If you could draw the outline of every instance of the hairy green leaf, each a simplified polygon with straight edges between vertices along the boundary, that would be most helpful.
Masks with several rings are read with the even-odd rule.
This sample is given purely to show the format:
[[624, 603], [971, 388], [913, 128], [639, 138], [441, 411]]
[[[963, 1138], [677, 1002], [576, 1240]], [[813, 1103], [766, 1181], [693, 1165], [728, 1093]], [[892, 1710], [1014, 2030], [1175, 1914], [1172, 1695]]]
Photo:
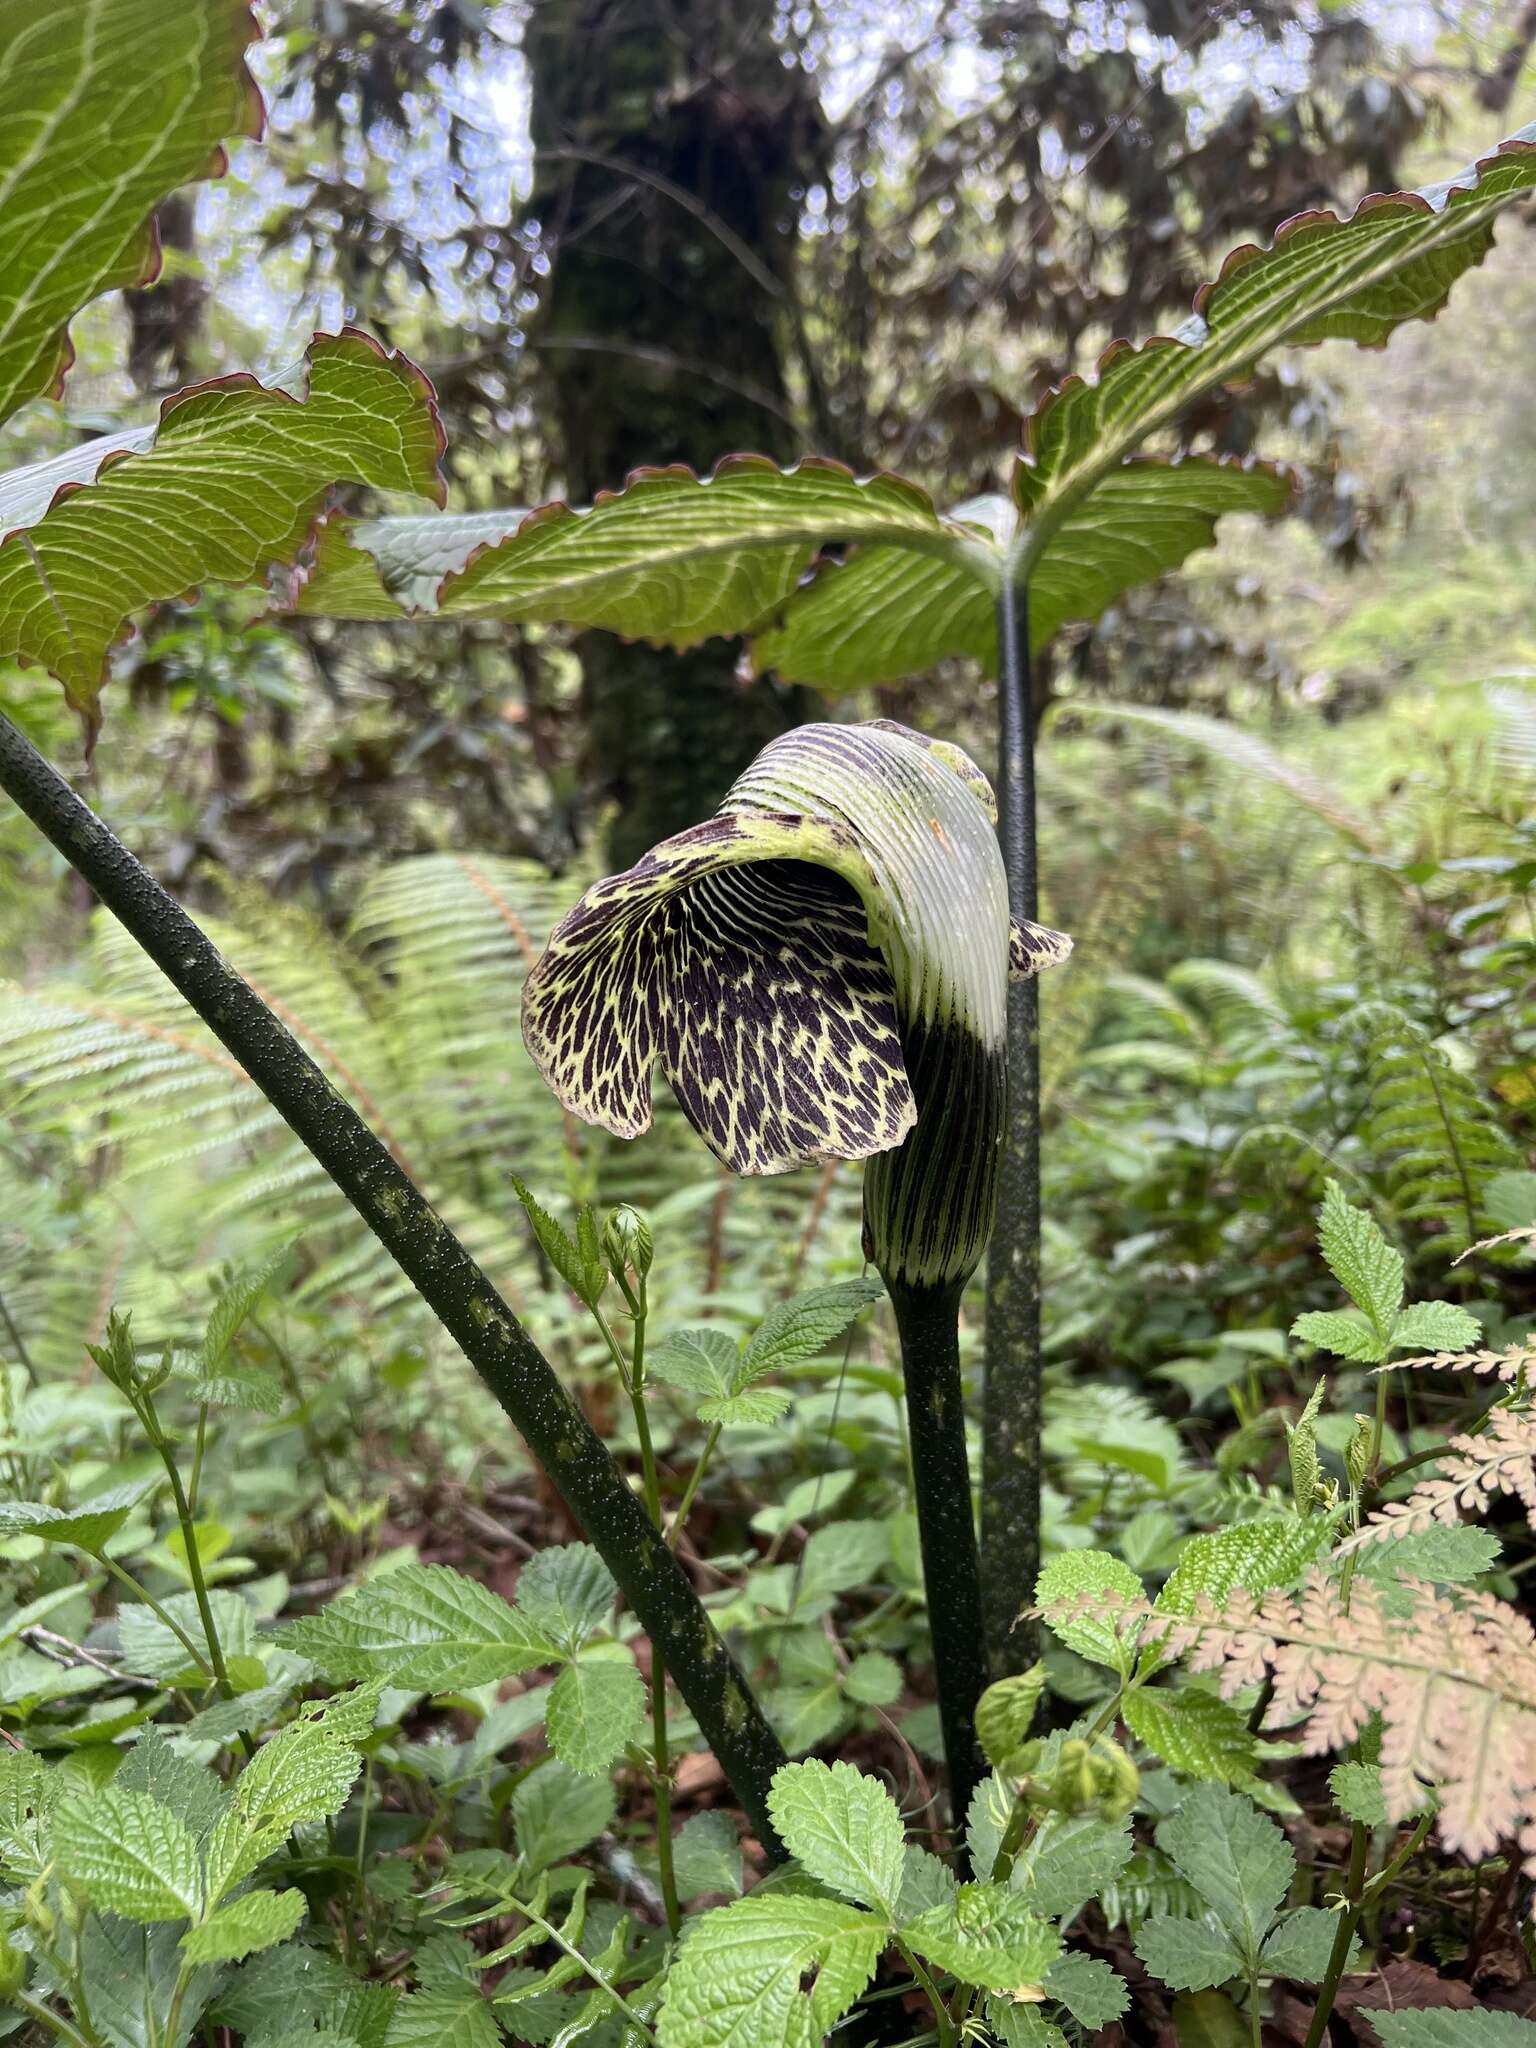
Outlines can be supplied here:
[[692, 1921], [669, 1973], [656, 2026], [661, 2048], [817, 2048], [869, 1983], [889, 1935], [888, 1922], [853, 1905], [782, 1889], [744, 1899]]
[[875, 1279], [854, 1279], [825, 1286], [776, 1305], [752, 1334], [742, 1358], [743, 1373], [750, 1379], [820, 1357], [846, 1330], [863, 1310], [883, 1297], [884, 1287]]
[[534, 1871], [545, 1869], [584, 1848], [611, 1824], [617, 1808], [617, 1795], [610, 1779], [588, 1777], [573, 1771], [558, 1759], [544, 1764], [524, 1780], [513, 1793], [511, 1804], [517, 1846], [521, 1856]]
[[46, 1542], [71, 1545], [95, 1554], [124, 1526], [136, 1505], [152, 1490], [153, 1482], [140, 1482], [97, 1495], [73, 1508], [63, 1509], [44, 1504], [12, 1501], [0, 1502], [0, 1535], [34, 1534]]
[[1155, 1916], [1144, 1923], [1134, 1937], [1135, 1951], [1154, 1977], [1175, 1991], [1198, 1991], [1216, 1987], [1242, 1973], [1243, 1957], [1228, 1935], [1204, 1922], [1168, 1916]]
[[[1321, 1908], [1303, 1907], [1284, 1915], [1266, 1939], [1261, 1953], [1260, 1967], [1266, 1973], [1304, 1983], [1319, 1983], [1325, 1975], [1340, 1922], [1337, 1914]], [[1359, 1939], [1352, 1939], [1345, 1968], [1357, 1968], [1361, 1951]]]
[[1027, 1671], [992, 1683], [983, 1692], [976, 1708], [976, 1732], [984, 1754], [994, 1768], [1001, 1767], [1027, 1736], [1045, 1686], [1046, 1674], [1044, 1664], [1037, 1662]]
[[449, 1567], [408, 1564], [354, 1587], [316, 1614], [285, 1625], [280, 1638], [288, 1648], [318, 1664], [334, 1681], [365, 1680], [378, 1676], [404, 1689], [450, 1690], [474, 1687], [558, 1660], [561, 1647], [497, 1595]]
[[[1141, 1623], [1120, 1624], [1117, 1604], [1144, 1599], [1142, 1580], [1123, 1561], [1101, 1551], [1076, 1550], [1062, 1552], [1047, 1563], [1036, 1581], [1035, 1601], [1055, 1634], [1072, 1650], [1089, 1660], [1128, 1674], [1134, 1658], [1134, 1645]], [[1090, 1601], [1107, 1593], [1115, 1595], [1117, 1603], [1104, 1612], [1096, 1612]]]
[[549, 1693], [546, 1716], [548, 1741], [558, 1759], [585, 1774], [605, 1774], [635, 1735], [645, 1711], [645, 1685], [627, 1650], [618, 1657], [591, 1657], [569, 1664], [560, 1674]]
[[1299, 1315], [1291, 1325], [1290, 1334], [1299, 1341], [1354, 1361], [1377, 1363], [1386, 1356], [1386, 1341], [1363, 1319], [1344, 1312], [1328, 1311], [1311, 1311]]
[[1253, 1593], [1294, 1585], [1327, 1544], [1330, 1529], [1327, 1521], [1284, 1515], [1190, 1537], [1155, 1603], [1159, 1613], [1192, 1614], [1199, 1596], [1205, 1595], [1218, 1604], [1237, 1587]]
[[1048, 1995], [1065, 2006], [1075, 2020], [1090, 2033], [1106, 2028], [1128, 2008], [1129, 1994], [1126, 1983], [1109, 1964], [1097, 1958], [1074, 1952], [1066, 1952], [1051, 1965], [1044, 1981]]
[[692, 1814], [679, 1830], [674, 1840], [674, 1872], [680, 1898], [686, 1901], [708, 1893], [739, 1894], [742, 1888], [742, 1851], [737, 1831], [729, 1816], [716, 1810]]
[[1536, 2048], [1536, 2022], [1494, 2008], [1460, 2011], [1441, 2009], [1390, 2011], [1362, 2009], [1358, 2015], [1374, 2029], [1385, 2048]]
[[1482, 1325], [1466, 1310], [1444, 1301], [1411, 1303], [1400, 1312], [1392, 1328], [1390, 1345], [1393, 1350], [1436, 1351], [1457, 1351], [1478, 1343], [1482, 1336]]
[[783, 1766], [773, 1775], [769, 1811], [787, 1849], [815, 1879], [847, 1897], [894, 1915], [902, 1884], [904, 1835], [900, 1813], [884, 1787], [849, 1764], [812, 1761]]
[[51, 1841], [59, 1875], [80, 1889], [98, 1909], [147, 1924], [197, 1916], [204, 1896], [201, 1861], [191, 1830], [167, 1807], [145, 1793], [109, 1785], [90, 1796], [68, 1799], [52, 1817]]
[[1157, 1843], [1228, 1931], [1246, 1960], [1255, 1954], [1289, 1888], [1296, 1867], [1293, 1853], [1281, 1830], [1244, 1796], [1204, 1783], [1190, 1790], [1178, 1812], [1161, 1823], [1156, 1832]]
[[296, 1931], [308, 1910], [303, 1892], [291, 1888], [280, 1892], [256, 1891], [237, 1897], [181, 1938], [183, 1954], [191, 1964], [234, 1962], [289, 1939]]
[[[1348, 1202], [1337, 1180], [1326, 1181], [1324, 1201], [1319, 1211], [1319, 1239], [1328, 1268], [1357, 1307], [1368, 1317], [1384, 1346], [1402, 1305], [1404, 1269], [1403, 1256], [1390, 1245], [1371, 1213]], [[1531, 151], [1531, 162], [1536, 166], [1536, 150]]]
[[1001, 1993], [1039, 1986], [1062, 1953], [1061, 1937], [1054, 1925], [1036, 1915], [1024, 1898], [1004, 1885], [981, 1882], [960, 1885], [952, 1897], [899, 1928], [902, 1943], [965, 1983]]
[[1122, 1704], [1122, 1718], [1130, 1732], [1164, 1761], [1187, 1776], [1234, 1785], [1252, 1778], [1255, 1771], [1254, 1743], [1242, 1714], [1213, 1694], [1193, 1688], [1142, 1687], [1129, 1693]]

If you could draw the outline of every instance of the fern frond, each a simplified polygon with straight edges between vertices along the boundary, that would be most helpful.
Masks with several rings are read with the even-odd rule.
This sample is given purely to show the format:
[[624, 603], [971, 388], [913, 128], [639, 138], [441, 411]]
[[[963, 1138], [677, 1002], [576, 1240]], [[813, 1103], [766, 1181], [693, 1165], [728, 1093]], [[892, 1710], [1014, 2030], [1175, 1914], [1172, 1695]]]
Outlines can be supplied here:
[[1468, 1372], [1478, 1376], [1491, 1376], [1511, 1385], [1518, 1383], [1523, 1376], [1536, 1375], [1536, 1345], [1518, 1344], [1501, 1350], [1485, 1349], [1437, 1352], [1399, 1359], [1378, 1371], [1394, 1371], [1402, 1368]]
[[1421, 1481], [1404, 1501], [1387, 1503], [1339, 1546], [1341, 1555], [1429, 1527], [1436, 1523], [1458, 1523], [1463, 1513], [1484, 1514], [1495, 1494], [1514, 1496], [1523, 1503], [1532, 1526], [1536, 1528], [1536, 1415], [1497, 1407], [1488, 1415], [1486, 1433], [1451, 1437], [1447, 1454], [1438, 1460], [1438, 1476]]
[[1429, 1253], [1477, 1238], [1485, 1220], [1485, 1190], [1494, 1175], [1520, 1163], [1516, 1149], [1501, 1128], [1495, 1111], [1475, 1083], [1418, 1022], [1394, 1005], [1376, 1002], [1358, 1006], [1347, 1021], [1364, 1036], [1370, 1097], [1361, 1132], [1370, 1150], [1384, 1160], [1393, 1205], [1403, 1222], [1441, 1226], [1416, 1248]]
[[1477, 1241], [1458, 1254], [1452, 1263], [1458, 1265], [1477, 1254], [1508, 1244], [1519, 1243], [1529, 1248], [1536, 1248], [1536, 1225], [1528, 1225], [1508, 1230]]

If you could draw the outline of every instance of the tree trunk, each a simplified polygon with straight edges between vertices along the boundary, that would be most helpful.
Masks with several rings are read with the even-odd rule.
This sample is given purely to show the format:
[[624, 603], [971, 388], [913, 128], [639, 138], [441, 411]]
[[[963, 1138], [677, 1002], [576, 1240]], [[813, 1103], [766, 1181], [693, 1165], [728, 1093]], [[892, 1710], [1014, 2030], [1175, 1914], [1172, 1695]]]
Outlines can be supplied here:
[[[810, 78], [786, 65], [772, 34], [773, 0], [722, 9], [716, 0], [550, 0], [535, 9], [525, 38], [533, 77], [533, 132], [538, 155], [536, 206], [554, 272], [534, 339], [563, 454], [566, 496], [584, 503], [638, 466], [680, 462], [705, 472], [724, 454], [756, 449], [786, 461], [799, 451], [780, 353], [794, 327], [788, 295], [798, 194], [812, 178], [819, 114]], [[582, 644], [592, 792], [617, 807], [609, 853], [626, 865], [658, 839], [704, 817], [763, 743], [806, 714], [804, 693], [737, 677], [738, 646], [716, 641], [679, 656], [590, 634]]]

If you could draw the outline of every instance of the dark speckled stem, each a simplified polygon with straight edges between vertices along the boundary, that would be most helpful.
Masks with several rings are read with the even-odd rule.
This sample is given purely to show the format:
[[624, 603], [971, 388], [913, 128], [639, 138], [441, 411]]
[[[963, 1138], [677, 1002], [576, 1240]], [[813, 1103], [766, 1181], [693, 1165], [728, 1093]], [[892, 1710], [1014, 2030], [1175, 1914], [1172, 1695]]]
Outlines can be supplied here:
[[962, 1832], [971, 1797], [986, 1769], [975, 1734], [975, 1707], [987, 1679], [977, 1552], [958, 1344], [958, 1311], [963, 1282], [920, 1288], [895, 1279], [888, 1284], [902, 1350], [914, 1488], [941, 1720], [956, 1834]]
[[[1039, 1564], [1041, 1381], [1040, 1316], [1039, 982], [1032, 976], [1009, 985], [1007, 1020], [1008, 1110], [987, 1279], [982, 1492], [982, 1560], [988, 1660], [994, 1677], [1023, 1670], [1035, 1659], [1035, 1632], [1029, 1624], [1013, 1625], [1032, 1595]], [[1027, 593], [1009, 581], [998, 601], [1000, 752], [997, 786], [1000, 837], [1012, 916], [1034, 921], [1038, 910], [1032, 682], [1029, 658]]]
[[654, 1530], [643, 1507], [543, 1355], [492, 1284], [379, 1140], [179, 905], [163, 890], [17, 729], [0, 716], [0, 786], [74, 867], [230, 1051], [366, 1222], [455, 1340], [521, 1434], [606, 1562], [693, 1712], [761, 1842], [782, 1854], [767, 1809], [769, 1783], [785, 1756], [758, 1704], [672, 1553]]

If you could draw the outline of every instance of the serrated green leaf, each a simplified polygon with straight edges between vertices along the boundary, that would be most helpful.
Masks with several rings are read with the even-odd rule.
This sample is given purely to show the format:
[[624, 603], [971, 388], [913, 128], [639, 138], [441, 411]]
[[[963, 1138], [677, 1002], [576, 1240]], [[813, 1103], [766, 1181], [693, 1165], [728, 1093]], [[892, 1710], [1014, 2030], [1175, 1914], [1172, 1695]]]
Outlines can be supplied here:
[[363, 1766], [355, 1749], [318, 1724], [295, 1722], [262, 1746], [241, 1772], [235, 1786], [236, 1809], [249, 1826], [280, 1826], [286, 1831], [303, 1824], [328, 1819], [341, 1810]]
[[1443, 305], [1456, 278], [1487, 254], [1496, 213], [1536, 185], [1536, 128], [1532, 126], [1450, 181], [1419, 193], [1371, 196], [1347, 220], [1312, 211], [1282, 225], [1268, 248], [1245, 247], [1229, 255], [1217, 280], [1199, 293], [1195, 316], [1178, 337], [1132, 345], [1116, 342], [1101, 360], [1092, 382], [1071, 376], [1041, 401], [1026, 429], [1033, 462], [1028, 479], [1029, 533], [1019, 572], [1029, 578], [1080, 505], [1096, 503], [1098, 492], [1134, 448], [1185, 410], [1197, 395], [1245, 375], [1259, 357], [1274, 349], [1339, 337], [1376, 347], [1403, 321], [1430, 316]]
[[813, 1878], [850, 1899], [894, 1915], [902, 1884], [904, 1831], [899, 1811], [882, 1785], [847, 1764], [811, 1761], [783, 1766], [773, 1776], [768, 1809], [784, 1845]]
[[1040, 1985], [1062, 1952], [1061, 1938], [1054, 1925], [1036, 1915], [1018, 1893], [1003, 1885], [979, 1882], [959, 1885], [953, 1897], [904, 1924], [898, 1931], [903, 1943], [962, 1982], [995, 1992], [1011, 1992]]
[[669, 1971], [657, 2021], [659, 2048], [819, 2048], [837, 2022], [869, 1984], [890, 1932], [886, 1920], [850, 1904], [786, 1891], [760, 1892], [692, 1921]]
[[399, 2001], [385, 2037], [385, 2048], [500, 2048], [502, 2035], [489, 2006], [475, 1984], [412, 1993]]
[[728, 1815], [716, 1810], [691, 1815], [679, 1830], [673, 1842], [674, 1872], [679, 1896], [684, 1902], [709, 1893], [739, 1894], [742, 1887], [742, 1851], [736, 1829]]
[[522, 1782], [513, 1793], [511, 1804], [517, 1847], [525, 1862], [536, 1872], [547, 1868], [582, 1850], [611, 1824], [617, 1809], [617, 1795], [610, 1780], [583, 1776], [556, 1760], [540, 1767]]
[[[1048, 1562], [1036, 1581], [1035, 1601], [1056, 1636], [1080, 1656], [1127, 1674], [1134, 1659], [1134, 1645], [1142, 1625], [1139, 1618], [1126, 1623], [1120, 1610], [1127, 1604], [1145, 1599], [1143, 1583], [1125, 1562], [1102, 1551], [1065, 1551]], [[1076, 1605], [1094, 1596], [1107, 1600], [1102, 1611]]]
[[[119, 1606], [117, 1618], [118, 1637], [126, 1668], [143, 1676], [173, 1679], [192, 1673], [196, 1668], [184, 1644], [166, 1620], [143, 1603]], [[210, 1613], [227, 1660], [235, 1660], [252, 1654], [256, 1643], [252, 1611], [246, 1600], [228, 1589], [214, 1588], [208, 1595]], [[197, 1599], [191, 1590], [162, 1599], [159, 1607], [208, 1662], [205, 1631]]]
[[1439, 1584], [1468, 1584], [1494, 1567], [1502, 1550], [1498, 1536], [1491, 1529], [1470, 1525], [1438, 1525], [1394, 1537], [1390, 1543], [1369, 1547], [1358, 1554], [1358, 1568], [1365, 1576], [1384, 1579], [1397, 1577]]
[[[1330, 1957], [1340, 1923], [1337, 1913], [1314, 1907], [1302, 1907], [1284, 1915], [1266, 1939], [1259, 1959], [1262, 1972], [1302, 1983], [1319, 1983], [1327, 1973]], [[1357, 1968], [1361, 1952], [1359, 1939], [1352, 1939], [1345, 1969]]]
[[303, 1892], [293, 1888], [279, 1892], [255, 1891], [234, 1899], [181, 1938], [182, 1952], [191, 1965], [235, 1962], [285, 1941], [296, 1932], [308, 1909]]
[[[1212, 1785], [1197, 1785], [1187, 1794], [1179, 1811], [1161, 1823], [1156, 1832], [1157, 1843], [1225, 1927], [1245, 1959], [1255, 1954], [1290, 1886], [1296, 1863], [1284, 1833], [1245, 1797]], [[1199, 1989], [1191, 1983], [1174, 1988]]]
[[[1338, 1182], [1330, 1179], [1325, 1184], [1325, 1196], [1319, 1212], [1319, 1242], [1330, 1271], [1358, 1308], [1368, 1317], [1384, 1344], [1402, 1305], [1404, 1269], [1402, 1255], [1391, 1246], [1370, 1212], [1349, 1204]], [[1532, 150], [1532, 163], [1536, 166], [1536, 150]]]
[[1238, 1784], [1252, 1777], [1255, 1771], [1254, 1742], [1243, 1715], [1215, 1695], [1191, 1688], [1143, 1687], [1130, 1692], [1122, 1702], [1121, 1715], [1128, 1730], [1165, 1762], [1188, 1776], [1224, 1784]]
[[897, 1922], [901, 1924], [951, 1900], [957, 1890], [958, 1880], [943, 1859], [913, 1844], [907, 1844], [904, 1853], [902, 1886], [898, 1901]]
[[1134, 1937], [1135, 1952], [1155, 1978], [1175, 1991], [1198, 1991], [1217, 1987], [1242, 1973], [1243, 1956], [1228, 1935], [1204, 1922], [1157, 1915], [1144, 1923]]
[[558, 1676], [549, 1694], [545, 1719], [549, 1743], [557, 1758], [575, 1770], [588, 1774], [606, 1773], [634, 1737], [645, 1713], [645, 1685], [628, 1652], [618, 1659], [591, 1658], [570, 1664]]
[[790, 1396], [778, 1389], [750, 1388], [730, 1397], [706, 1399], [700, 1403], [697, 1413], [700, 1420], [711, 1425], [718, 1423], [724, 1427], [741, 1426], [767, 1427], [778, 1421], [791, 1405]]
[[1045, 1979], [1045, 1988], [1049, 1996], [1064, 2006], [1076, 2021], [1090, 2033], [1107, 2027], [1125, 2011], [1130, 2003], [1127, 1984], [1110, 1965], [1100, 1959], [1075, 1952], [1066, 1952], [1051, 1965]]
[[596, 1550], [588, 1543], [574, 1543], [542, 1550], [525, 1564], [518, 1578], [516, 1609], [538, 1635], [556, 1644], [566, 1655], [575, 1656], [592, 1635], [608, 1626], [618, 1594], [617, 1584]]
[[1005, 1997], [989, 1996], [986, 2002], [987, 2024], [1005, 2048], [1067, 2048], [1066, 2036], [1059, 2028], [1045, 2020], [1039, 2006], [1032, 2002], [1017, 2002]]
[[[180, 1930], [175, 1924], [139, 1924], [110, 1913], [91, 1913], [80, 1934], [78, 1955], [81, 1980], [94, 2031], [104, 2048], [151, 2048], [157, 2038], [153, 2015], [166, 2015], [185, 1962], [179, 1948]], [[187, 2048], [220, 1975], [213, 1968], [201, 1967], [189, 1972], [184, 1987], [180, 2026], [173, 2040], [162, 2030], [157, 2035], [162, 2048]]]
[[1350, 1360], [1372, 1363], [1380, 1362], [1386, 1355], [1386, 1342], [1367, 1322], [1348, 1313], [1331, 1311], [1311, 1311], [1300, 1315], [1292, 1322], [1290, 1333], [1296, 1340]]
[[260, 130], [260, 103], [243, 57], [257, 30], [246, 9], [230, 0], [193, 0], [168, 8], [159, 0], [28, 0], [0, 11], [0, 421], [26, 401], [58, 388], [73, 356], [66, 325], [81, 308], [105, 291], [147, 283], [158, 266], [151, 216], [161, 200], [183, 184], [219, 173], [224, 139]]
[[884, 1296], [884, 1285], [873, 1279], [852, 1279], [821, 1287], [776, 1305], [753, 1333], [741, 1360], [745, 1374], [752, 1378], [818, 1358], [838, 1339], [865, 1309]]
[[1041, 1825], [1015, 1863], [1010, 1883], [1043, 1918], [1067, 1919], [1117, 1878], [1131, 1857], [1134, 1848], [1129, 1819], [1111, 1823], [1087, 1814], [1071, 1816], [1051, 1815]]
[[201, 1911], [203, 1893], [201, 1861], [195, 1839], [184, 1822], [149, 1794], [108, 1785], [88, 1797], [69, 1798], [51, 1817], [51, 1844], [59, 1875], [82, 1891], [95, 1907], [143, 1924], [194, 1917]]
[[254, 1269], [235, 1274], [221, 1290], [206, 1321], [201, 1362], [204, 1377], [221, 1373], [226, 1365], [231, 1345], [258, 1302], [270, 1291], [279, 1275], [285, 1268], [294, 1248], [288, 1243]]
[[1482, 1340], [1482, 1326], [1468, 1311], [1447, 1302], [1415, 1302], [1403, 1309], [1392, 1328], [1391, 1345], [1392, 1350], [1432, 1351], [1454, 1351], [1464, 1349]]
[[1330, 1526], [1324, 1519], [1285, 1516], [1235, 1525], [1223, 1530], [1191, 1536], [1154, 1604], [1161, 1614], [1190, 1615], [1203, 1594], [1218, 1604], [1237, 1588], [1256, 1593], [1295, 1585], [1327, 1544]]
[[1359, 2016], [1374, 2028], [1385, 2048], [1536, 2048], [1536, 2023], [1505, 2011], [1486, 2008], [1462, 2011], [1440, 2009], [1389, 2011], [1362, 2009]]
[[735, 1392], [739, 1345], [722, 1329], [702, 1328], [674, 1332], [651, 1350], [647, 1362], [648, 1375], [700, 1396], [723, 1399]]
[[221, 1992], [217, 2010], [220, 2019], [247, 2048], [274, 2048], [294, 2031], [337, 2035], [357, 2048], [381, 2048], [400, 1995], [391, 1986], [357, 1981], [333, 1955], [312, 1946], [297, 1944], [259, 1954], [239, 1969]]
[[340, 480], [436, 496], [440, 429], [425, 378], [356, 329], [311, 343], [303, 400], [238, 376], [179, 392], [163, 403], [157, 422], [96, 439], [0, 481], [0, 654], [36, 662], [59, 678], [73, 707], [94, 722], [109, 650], [132, 614], [155, 601], [180, 596], [205, 580], [247, 582], [271, 561], [292, 561], [307, 537], [328, 490]]
[[287, 1624], [278, 1635], [287, 1648], [319, 1665], [333, 1681], [359, 1681], [379, 1677], [404, 1690], [461, 1690], [492, 1682], [557, 1660], [561, 1649], [526, 1616], [473, 1580], [446, 1566], [409, 1564], [394, 1569], [348, 1591], [314, 1615]]
[[988, 1762], [999, 1768], [1027, 1736], [1045, 1686], [1046, 1674], [1044, 1664], [1037, 1662], [1029, 1670], [995, 1682], [986, 1687], [977, 1704], [975, 1720], [977, 1736]]
[[526, 1214], [538, 1246], [569, 1289], [589, 1308], [594, 1308], [610, 1277], [595, 1237], [595, 1221], [589, 1209], [578, 1212], [578, 1234], [574, 1241], [559, 1221], [539, 1203], [532, 1191], [514, 1175], [511, 1183]]
[[1373, 1763], [1345, 1762], [1334, 1766], [1329, 1775], [1330, 1790], [1336, 1803], [1346, 1818], [1369, 1827], [1385, 1825], [1387, 1814], [1379, 1767]]
[[111, 1779], [116, 1788], [144, 1794], [171, 1810], [187, 1827], [200, 1846], [230, 1802], [227, 1789], [209, 1768], [172, 1744], [159, 1728], [146, 1728]]
[[254, 1733], [267, 1727], [293, 1696], [293, 1682], [281, 1682], [260, 1688], [229, 1701], [217, 1700], [186, 1723], [184, 1731], [188, 1739], [226, 1743], [237, 1739], [241, 1734]]
[[852, 1659], [843, 1675], [843, 1691], [849, 1699], [871, 1706], [888, 1706], [899, 1700], [903, 1686], [902, 1669], [894, 1658], [883, 1652], [871, 1650]]
[[97, 1553], [124, 1526], [135, 1508], [153, 1488], [154, 1481], [141, 1481], [103, 1493], [67, 1509], [39, 1503], [0, 1501], [0, 1535], [35, 1534], [45, 1542], [69, 1545]]

